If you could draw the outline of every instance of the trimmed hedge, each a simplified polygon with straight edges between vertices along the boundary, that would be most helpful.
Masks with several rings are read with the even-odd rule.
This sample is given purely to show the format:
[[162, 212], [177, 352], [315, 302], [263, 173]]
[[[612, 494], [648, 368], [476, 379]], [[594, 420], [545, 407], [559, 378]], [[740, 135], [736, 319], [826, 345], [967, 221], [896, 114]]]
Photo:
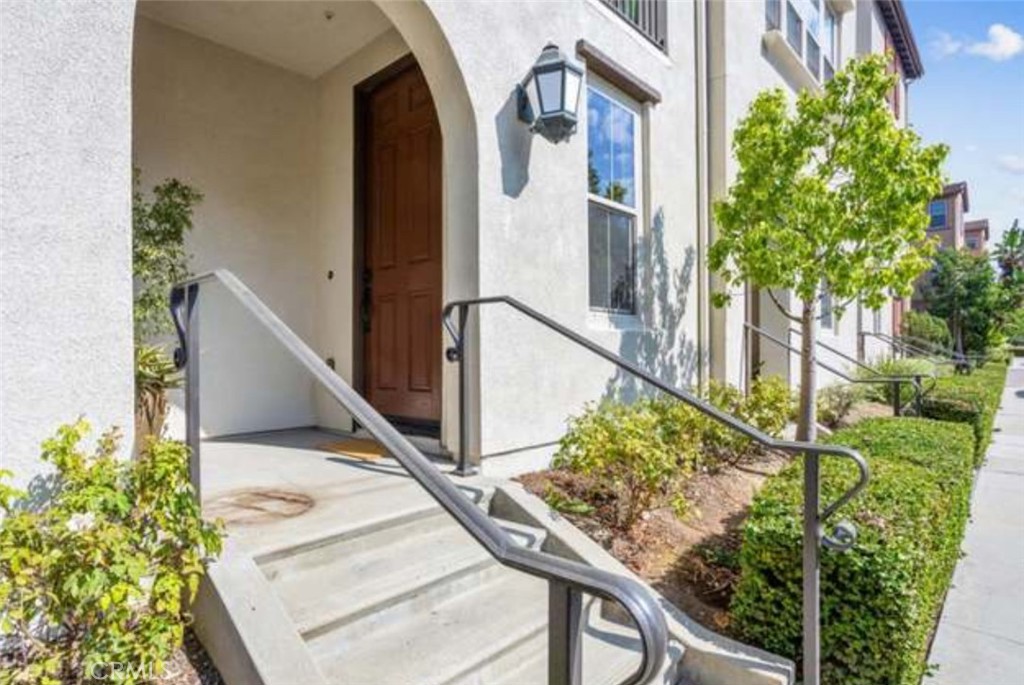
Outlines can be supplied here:
[[980, 466], [991, 438], [995, 417], [1000, 404], [1007, 371], [1005, 361], [990, 361], [969, 375], [956, 375], [939, 378], [935, 389], [925, 397], [922, 403], [922, 417], [931, 419], [967, 423], [972, 427], [975, 438], [975, 467]]
[[[822, 552], [822, 681], [828, 685], [918, 685], [925, 668], [927, 644], [960, 553], [960, 544], [968, 516], [973, 467], [974, 440], [969, 426], [923, 419], [886, 417], [866, 420], [834, 434], [829, 441], [858, 449], [870, 462], [873, 477], [868, 488], [836, 516], [854, 520], [860, 533], [856, 546], [846, 553]], [[769, 480], [754, 501], [745, 529], [741, 557], [741, 578], [732, 602], [733, 622], [741, 638], [768, 650], [799, 660], [801, 648], [801, 605], [802, 491], [803, 465], [800, 459]], [[822, 501], [832, 501], [856, 480], [855, 467], [842, 458], [822, 457]]]

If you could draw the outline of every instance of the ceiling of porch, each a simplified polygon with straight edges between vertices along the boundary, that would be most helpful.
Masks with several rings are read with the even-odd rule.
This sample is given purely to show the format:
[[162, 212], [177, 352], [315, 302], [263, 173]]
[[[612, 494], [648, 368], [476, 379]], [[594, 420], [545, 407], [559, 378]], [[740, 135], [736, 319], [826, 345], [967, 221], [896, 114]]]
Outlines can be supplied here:
[[374, 3], [361, 0], [308, 0], [298, 1], [280, 0], [260, 1], [238, 0], [193, 1], [171, 0], [140, 0], [137, 13], [148, 18], [193, 34], [310, 78], [317, 78], [391, 28], [391, 24]]

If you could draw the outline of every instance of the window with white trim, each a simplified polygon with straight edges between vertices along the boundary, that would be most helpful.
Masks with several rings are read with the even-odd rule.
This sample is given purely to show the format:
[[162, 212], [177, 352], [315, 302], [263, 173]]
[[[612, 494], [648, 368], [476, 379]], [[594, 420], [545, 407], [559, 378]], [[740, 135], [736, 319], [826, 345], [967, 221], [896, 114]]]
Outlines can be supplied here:
[[872, 329], [875, 334], [879, 334], [882, 333], [882, 309], [880, 308], [878, 309], [872, 310]]
[[589, 305], [592, 310], [623, 314], [636, 313], [636, 252], [637, 228], [641, 220], [641, 117], [639, 104], [591, 78], [587, 88], [588, 198]]
[[832, 78], [838, 65], [838, 18], [829, 6], [822, 7], [823, 0], [766, 0], [766, 21], [768, 30], [779, 30], [785, 35], [787, 43], [802, 60], [810, 73], [819, 81], [827, 81]]

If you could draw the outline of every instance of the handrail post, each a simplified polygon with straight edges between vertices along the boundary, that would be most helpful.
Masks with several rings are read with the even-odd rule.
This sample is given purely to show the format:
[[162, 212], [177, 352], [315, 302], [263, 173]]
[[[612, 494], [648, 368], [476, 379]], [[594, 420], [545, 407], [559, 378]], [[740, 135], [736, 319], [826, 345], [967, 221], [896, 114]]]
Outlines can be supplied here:
[[548, 685], [580, 685], [582, 681], [582, 593], [576, 588], [562, 582], [549, 581], [548, 657], [549, 667]]
[[467, 337], [467, 325], [469, 313], [469, 305], [459, 305], [458, 310], [458, 340], [456, 344], [458, 369], [459, 397], [458, 403], [459, 419], [459, 452], [457, 466], [455, 473], [461, 476], [467, 476], [475, 474], [477, 470], [469, 461], [470, 441], [470, 383], [466, 358], [468, 354]]
[[894, 416], [900, 417], [902, 413], [901, 385], [900, 381], [893, 381], [893, 399], [892, 403], [894, 414]]
[[199, 335], [199, 312], [198, 308], [199, 284], [194, 283], [187, 286], [186, 308], [184, 320], [186, 345], [185, 356], [185, 403], [186, 425], [186, 443], [189, 449], [189, 465], [190, 479], [197, 499], [201, 507], [202, 499], [200, 464], [200, 372]]
[[803, 685], [819, 685], [820, 681], [820, 537], [821, 533], [820, 514], [820, 466], [819, 457], [816, 453], [808, 452], [804, 454], [804, 516], [803, 551]]

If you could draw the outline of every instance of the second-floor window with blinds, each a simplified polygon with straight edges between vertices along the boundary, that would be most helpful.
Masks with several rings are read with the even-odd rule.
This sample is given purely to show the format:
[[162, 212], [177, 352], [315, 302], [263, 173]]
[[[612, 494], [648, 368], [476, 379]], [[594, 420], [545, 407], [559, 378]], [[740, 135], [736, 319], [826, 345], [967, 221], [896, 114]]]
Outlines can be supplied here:
[[768, 30], [779, 30], [784, 34], [789, 45], [801, 58], [816, 80], [827, 81], [831, 79], [838, 63], [837, 18], [831, 8], [823, 5], [824, 0], [766, 0], [766, 21]]
[[941, 228], [945, 228], [947, 221], [947, 206], [945, 200], [936, 200], [929, 203], [930, 228], [934, 229]]

